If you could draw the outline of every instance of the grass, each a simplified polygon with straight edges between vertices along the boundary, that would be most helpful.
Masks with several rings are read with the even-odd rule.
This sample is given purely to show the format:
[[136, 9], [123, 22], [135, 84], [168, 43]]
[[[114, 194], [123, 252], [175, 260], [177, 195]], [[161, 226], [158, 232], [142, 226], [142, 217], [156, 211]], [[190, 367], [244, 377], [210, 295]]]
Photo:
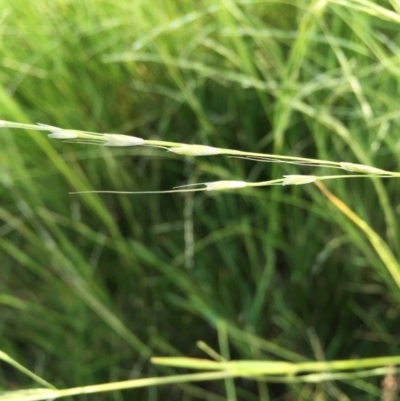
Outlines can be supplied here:
[[[398, 357], [399, 279], [398, 178], [388, 179], [386, 173], [360, 178], [341, 178], [300, 185], [249, 187], [226, 191], [205, 191], [140, 195], [93, 193], [69, 195], [78, 191], [168, 191], [179, 185], [225, 181], [282, 183], [285, 176], [359, 175], [365, 172], [334, 170], [330, 167], [374, 166], [386, 172], [399, 172], [400, 148], [398, 144], [398, 28], [400, 12], [394, 0], [376, 4], [366, 0], [298, 1], [294, 3], [260, 1], [204, 0], [197, 3], [166, 1], [159, 7], [144, 1], [110, 3], [100, 0], [35, 2], [0, 0], [0, 120], [34, 125], [24, 130], [0, 129], [0, 165], [0, 241], [2, 273], [0, 283], [0, 391], [0, 399], [47, 399], [56, 395], [73, 399], [270, 400], [383, 400], [382, 376], [391, 377]], [[142, 138], [147, 144], [179, 148], [169, 152], [152, 146], [115, 147], [56, 142], [37, 130], [36, 122], [78, 131], [121, 134]], [[274, 367], [271, 375], [226, 367], [246, 360]], [[236, 149], [245, 160], [220, 154], [193, 158], [184, 155], [193, 150]], [[200, 367], [207, 357], [215, 370], [192, 373], [188, 365], [176, 366], [177, 359], [160, 359], [163, 354]], [[92, 384], [94, 389], [111, 392], [84, 395]], [[323, 361], [345, 361], [346, 368]], [[268, 155], [268, 163], [255, 156], [248, 153]], [[47, 384], [63, 390], [41, 390]], [[304, 165], [304, 159], [313, 159], [313, 165]], [[298, 368], [310, 363], [307, 373]], [[380, 357], [373, 366], [364, 363]], [[192, 148], [193, 143], [212, 148]], [[277, 371], [277, 365], [291, 368]]]

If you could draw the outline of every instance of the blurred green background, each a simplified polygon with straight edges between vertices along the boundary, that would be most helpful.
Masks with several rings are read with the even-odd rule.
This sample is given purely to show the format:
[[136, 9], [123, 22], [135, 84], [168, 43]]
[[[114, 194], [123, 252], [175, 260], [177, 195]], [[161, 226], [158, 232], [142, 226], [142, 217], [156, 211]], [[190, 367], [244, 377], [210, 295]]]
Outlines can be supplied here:
[[[169, 374], [173, 371], [156, 368], [148, 362], [151, 355], [179, 355], [206, 357], [195, 345], [201, 339], [220, 352], [217, 333], [226, 330], [232, 359], [313, 360], [399, 355], [399, 290], [364, 233], [335, 208], [314, 185], [249, 189], [225, 193], [130, 195], [68, 195], [71, 191], [92, 189], [129, 191], [166, 190], [178, 185], [224, 179], [262, 181], [288, 174], [332, 174], [328, 169], [256, 162], [218, 156], [187, 159], [152, 148], [107, 148], [51, 141], [44, 133], [2, 129], [0, 133], [0, 349], [55, 385], [65, 387]], [[149, 139], [158, 139], [251, 151], [367, 164], [399, 172], [400, 4], [395, 0], [372, 2], [361, 0], [299, 0], [294, 2], [242, 0], [159, 1], [54, 0], [50, 1], [0, 0], [0, 119], [91, 131], [129, 134]], [[329, 189], [371, 226], [399, 257], [399, 184], [398, 180], [356, 179], [327, 182]], [[351, 383], [319, 384], [263, 385], [247, 380], [235, 380], [237, 400], [380, 400], [380, 377]], [[223, 382], [132, 390], [74, 398], [82, 400], [226, 400]], [[5, 364], [0, 364], [0, 391], [34, 387], [33, 381]]]

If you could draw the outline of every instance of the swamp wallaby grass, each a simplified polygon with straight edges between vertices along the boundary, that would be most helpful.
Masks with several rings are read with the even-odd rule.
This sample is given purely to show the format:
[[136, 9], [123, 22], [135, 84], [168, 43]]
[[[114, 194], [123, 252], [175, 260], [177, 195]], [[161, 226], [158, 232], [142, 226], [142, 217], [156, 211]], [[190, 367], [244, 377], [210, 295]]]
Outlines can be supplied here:
[[153, 2], [121, 0], [114, 4], [97, 0], [38, 2], [0, 0], [0, 183], [2, 187], [0, 209], [0, 400], [42, 400], [51, 398], [104, 399], [104, 391], [119, 399], [219, 400], [386, 400], [396, 397], [399, 359], [400, 278], [399, 185], [399, 7], [396, 1], [340, 0], [301, 0], [293, 2], [240, 0], [203, 0], [196, 2], [166, 0], [155, 7]]

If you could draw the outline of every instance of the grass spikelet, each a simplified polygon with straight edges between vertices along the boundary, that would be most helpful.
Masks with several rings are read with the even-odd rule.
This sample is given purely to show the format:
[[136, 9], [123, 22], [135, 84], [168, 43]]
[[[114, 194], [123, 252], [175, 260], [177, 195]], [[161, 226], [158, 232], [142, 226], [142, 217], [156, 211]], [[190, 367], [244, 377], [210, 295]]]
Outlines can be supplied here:
[[167, 150], [171, 152], [182, 155], [191, 156], [199, 156], [214, 155], [221, 154], [221, 149], [213, 147], [200, 145], [189, 145], [183, 144], [182, 146], [178, 147], [172, 147]]
[[220, 181], [205, 183], [207, 192], [208, 191], [224, 190], [231, 189], [243, 188], [249, 185], [244, 181], [230, 181], [222, 180], [224, 181]]
[[312, 183], [316, 181], [318, 177], [310, 175], [285, 175], [284, 178], [285, 178], [282, 183], [283, 186], [290, 185], [302, 185]]
[[387, 175], [393, 175], [393, 173], [388, 171], [373, 167], [361, 164], [352, 163], [346, 162], [340, 162], [340, 164], [341, 168], [347, 171], [360, 173], [382, 175], [382, 174]]
[[53, 132], [47, 136], [50, 138], [57, 139], [74, 139], [78, 138], [78, 136], [77, 134], [64, 131], [60, 131], [58, 132]]
[[142, 145], [145, 143], [144, 139], [132, 136], [123, 135], [115, 134], [104, 134], [104, 137], [109, 140], [103, 144], [104, 146], [119, 147], [135, 146]]

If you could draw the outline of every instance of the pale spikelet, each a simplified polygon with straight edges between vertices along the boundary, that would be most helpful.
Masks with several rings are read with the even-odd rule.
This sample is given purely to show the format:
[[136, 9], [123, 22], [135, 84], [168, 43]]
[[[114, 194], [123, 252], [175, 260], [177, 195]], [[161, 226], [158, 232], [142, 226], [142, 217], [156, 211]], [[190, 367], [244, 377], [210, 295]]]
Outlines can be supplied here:
[[53, 132], [47, 136], [50, 138], [57, 139], [75, 139], [79, 137], [74, 133], [63, 131], [59, 131], [57, 132]]
[[145, 141], [144, 140], [144, 139], [132, 136], [123, 135], [115, 134], [104, 134], [104, 138], [105, 136], [108, 141], [104, 143], [104, 146], [113, 146], [118, 147], [134, 146], [143, 145]]
[[0, 127], [5, 127], [6, 125], [5, 121], [4, 120], [0, 120]]
[[316, 176], [308, 175], [285, 175], [282, 184], [283, 186], [288, 185], [302, 185], [315, 182], [317, 178]]
[[168, 149], [171, 152], [182, 155], [193, 156], [200, 156], [213, 155], [220, 154], [221, 150], [217, 148], [208, 146], [200, 145], [188, 145], [186, 144], [179, 147], [172, 147]]
[[37, 123], [36, 125], [47, 129], [47, 127], [49, 131], [51, 131], [59, 129], [61, 130], [61, 128], [60, 128], [46, 124], [41, 123]]
[[352, 163], [344, 162], [340, 162], [340, 167], [345, 170], [352, 172], [362, 173], [369, 174], [388, 174], [388, 172], [384, 170], [369, 166], [365, 165]]
[[221, 180], [223, 181], [220, 181], [205, 183], [207, 191], [222, 190], [230, 189], [243, 188], [247, 186], [247, 183], [243, 181], [233, 181], [235, 180], [230, 181], [226, 180]]

